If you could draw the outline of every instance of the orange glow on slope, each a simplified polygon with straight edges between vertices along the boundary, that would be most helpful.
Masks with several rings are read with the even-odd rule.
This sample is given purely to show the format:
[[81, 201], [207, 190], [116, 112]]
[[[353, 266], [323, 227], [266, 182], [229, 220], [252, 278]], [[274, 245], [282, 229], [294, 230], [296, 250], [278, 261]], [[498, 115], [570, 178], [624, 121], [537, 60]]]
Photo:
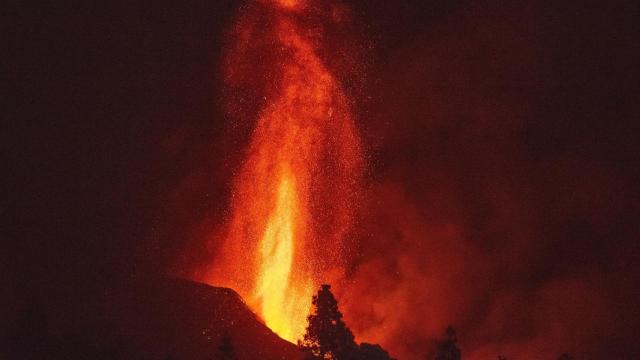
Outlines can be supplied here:
[[[352, 207], [361, 168], [360, 142], [344, 91], [318, 54], [317, 34], [310, 35], [293, 14], [278, 7], [257, 5], [248, 9], [234, 30], [238, 40], [230, 53], [226, 80], [244, 82], [251, 90], [262, 89], [262, 102], [243, 164], [234, 182], [230, 218], [224, 233], [225, 241], [210, 271], [204, 280], [213, 284], [228, 286], [238, 291], [252, 308], [274, 332], [283, 338], [293, 342], [302, 337], [311, 303], [312, 292], [322, 283], [325, 273], [341, 264], [343, 238], [350, 227]], [[299, 1], [279, 0], [276, 5], [298, 5]], [[269, 27], [257, 23], [266, 16], [270, 17]], [[264, 89], [259, 87], [265, 79], [269, 80]]]

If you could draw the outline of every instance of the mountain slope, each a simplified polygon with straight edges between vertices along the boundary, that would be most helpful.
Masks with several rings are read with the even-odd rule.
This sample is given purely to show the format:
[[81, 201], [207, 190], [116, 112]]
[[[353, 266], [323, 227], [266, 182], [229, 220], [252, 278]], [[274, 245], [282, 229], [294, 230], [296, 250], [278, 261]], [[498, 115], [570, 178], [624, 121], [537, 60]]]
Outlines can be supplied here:
[[168, 355], [175, 359], [214, 359], [224, 332], [230, 334], [238, 359], [298, 359], [302, 357], [296, 346], [280, 338], [265, 326], [248, 308], [237, 293], [231, 289], [211, 287], [203, 284], [177, 279], [159, 279], [123, 288], [108, 298], [102, 305], [108, 330], [130, 349], [147, 358], [165, 359]]
[[20, 341], [11, 341], [12, 346], [4, 348], [4, 352], [12, 358], [86, 359], [172, 359], [215, 360], [224, 333], [229, 334], [238, 360], [262, 359], [273, 360], [297, 360], [303, 357], [296, 346], [280, 338], [263, 324], [248, 308], [238, 294], [231, 289], [212, 287], [204, 284], [178, 279], [156, 278], [131, 281], [116, 288], [103, 288], [100, 296], [82, 300], [68, 297], [66, 307], [61, 304], [25, 323], [26, 332], [19, 336]]

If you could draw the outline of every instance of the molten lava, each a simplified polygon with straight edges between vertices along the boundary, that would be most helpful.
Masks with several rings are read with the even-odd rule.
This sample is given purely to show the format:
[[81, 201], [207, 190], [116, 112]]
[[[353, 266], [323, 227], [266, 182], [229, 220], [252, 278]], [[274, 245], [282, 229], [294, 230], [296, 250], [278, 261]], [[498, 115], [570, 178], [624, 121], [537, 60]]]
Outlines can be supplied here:
[[362, 160], [360, 143], [344, 90], [318, 53], [323, 49], [321, 32], [318, 27], [308, 28], [313, 13], [304, 18], [301, 14], [320, 10], [303, 8], [301, 0], [275, 0], [251, 4], [246, 8], [233, 30], [236, 40], [229, 51], [225, 80], [232, 89], [248, 89], [255, 97], [249, 100], [242, 98], [239, 107], [251, 103], [258, 104], [257, 119], [243, 163], [233, 185], [230, 217], [223, 234], [225, 241], [206, 279], [210, 283], [229, 286], [237, 290], [275, 333], [290, 341], [300, 338], [304, 331], [313, 291], [324, 281], [327, 272], [341, 265], [344, 238], [351, 225], [354, 199], [358, 186]]
[[293, 340], [301, 331], [299, 322], [295, 320], [296, 314], [305, 314], [309, 308], [309, 297], [313, 289], [310, 283], [290, 284], [294, 252], [294, 245], [297, 221], [297, 211], [300, 206], [298, 202], [294, 176], [286, 168], [281, 175], [278, 187], [275, 207], [267, 222], [265, 230], [260, 242], [260, 256], [258, 276], [255, 291], [255, 297], [261, 301], [260, 311], [267, 325], [275, 332], [285, 339]]

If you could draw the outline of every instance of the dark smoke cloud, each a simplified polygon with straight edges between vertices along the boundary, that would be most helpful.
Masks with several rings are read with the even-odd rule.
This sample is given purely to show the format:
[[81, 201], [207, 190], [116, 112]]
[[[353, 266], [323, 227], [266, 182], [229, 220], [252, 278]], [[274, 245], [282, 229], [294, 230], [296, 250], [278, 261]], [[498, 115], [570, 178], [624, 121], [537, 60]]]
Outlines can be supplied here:
[[[347, 320], [360, 339], [380, 343], [401, 359], [420, 359], [449, 322], [458, 328], [464, 356], [468, 359], [494, 358], [501, 354], [513, 359], [552, 358], [565, 351], [586, 359], [610, 357], [631, 358], [639, 355], [633, 336], [637, 329], [638, 313], [633, 304], [637, 291], [638, 230], [633, 224], [638, 213], [637, 172], [627, 161], [629, 148], [637, 150], [637, 143], [624, 133], [633, 122], [631, 115], [632, 84], [625, 78], [636, 72], [627, 59], [604, 60], [605, 52], [618, 52], [631, 20], [612, 5], [580, 11], [571, 7], [536, 4], [504, 6], [484, 3], [460, 7], [422, 31], [412, 30], [374, 70], [381, 80], [362, 126], [372, 148], [372, 178], [361, 230], [360, 252], [346, 281], [340, 286], [340, 299]], [[603, 24], [598, 12], [617, 15], [614, 23]], [[602, 92], [616, 85], [616, 95]]]
[[[579, 10], [571, 5], [474, 3], [455, 2], [445, 5], [405, 2], [355, 4], [355, 10], [371, 27], [373, 43], [377, 44], [368, 70], [367, 85], [358, 90], [361, 131], [369, 154], [368, 186], [346, 275], [333, 279], [345, 317], [359, 341], [378, 342], [400, 359], [421, 359], [449, 323], [456, 326], [466, 359], [484, 359], [504, 355], [513, 359], [553, 358], [565, 351], [585, 360], [612, 356], [631, 358], [639, 354], [632, 335], [638, 330], [637, 293], [638, 231], [634, 223], [638, 213], [637, 169], [631, 154], [638, 151], [638, 142], [632, 136], [634, 106], [633, 61], [626, 54], [632, 23], [621, 4], [599, 5]], [[208, 261], [217, 249], [211, 232], [224, 216], [224, 206], [217, 206], [198, 227], [190, 227], [192, 243], [177, 268], [186, 274]], [[188, 214], [193, 195], [230, 181], [233, 173], [215, 170], [208, 170], [186, 178], [173, 199]], [[243, 139], [231, 145], [222, 138], [225, 170], [240, 162], [229, 149], [243, 148]], [[209, 172], [217, 173], [215, 184], [207, 181]], [[599, 14], [607, 14], [612, 22], [604, 24]], [[403, 20], [390, 25], [388, 18]]]
[[[406, 18], [399, 24], [372, 25], [377, 51], [368, 72], [369, 85], [359, 92], [361, 130], [369, 151], [369, 184], [347, 275], [334, 280], [345, 317], [360, 341], [378, 342], [401, 359], [421, 359], [448, 323], [456, 325], [466, 359], [493, 358], [500, 354], [513, 358], [553, 358], [566, 350], [585, 360], [613, 356], [628, 358], [638, 355], [633, 339], [639, 317], [635, 307], [638, 248], [634, 219], [638, 212], [637, 173], [630, 154], [638, 151], [638, 142], [630, 137], [633, 110], [631, 77], [633, 61], [622, 56], [606, 58], [604, 53], [625, 54], [616, 47], [628, 40], [629, 20], [621, 11], [602, 5], [574, 15], [573, 7], [536, 4], [504, 6], [487, 2], [473, 5], [461, 3], [439, 7], [413, 4], [361, 6], [366, 23], [378, 24], [388, 18]], [[209, 236], [196, 236], [187, 263], [207, 262], [200, 245], [209, 242], [208, 254], [216, 253]], [[186, 179], [182, 189], [206, 188], [207, 172]], [[194, 234], [209, 234], [221, 212], [217, 211]], [[610, 28], [602, 24], [598, 13], [607, 13], [617, 19]], [[180, 202], [189, 213], [189, 196]]]

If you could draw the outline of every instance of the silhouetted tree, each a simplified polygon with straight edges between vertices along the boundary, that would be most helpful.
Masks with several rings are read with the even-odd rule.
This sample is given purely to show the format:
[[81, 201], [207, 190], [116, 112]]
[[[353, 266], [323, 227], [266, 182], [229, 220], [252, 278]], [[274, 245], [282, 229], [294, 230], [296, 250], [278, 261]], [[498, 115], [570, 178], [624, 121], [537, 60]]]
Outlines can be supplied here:
[[356, 359], [358, 352], [358, 348], [354, 340], [354, 336], [342, 319], [342, 315], [338, 309], [338, 305], [336, 300], [330, 290], [330, 285], [322, 285], [317, 294], [313, 296], [312, 301], [313, 309], [311, 314], [307, 317], [308, 323], [303, 340], [297, 342], [299, 347], [313, 358], [340, 360], [347, 360]]
[[457, 339], [455, 330], [452, 326], [448, 326], [445, 332], [445, 337], [443, 340], [436, 342], [436, 352], [434, 360], [461, 360], [461, 354], [460, 350], [457, 345]]
[[234, 348], [232, 343], [231, 338], [228, 332], [225, 332], [222, 337], [220, 346], [218, 348], [218, 354], [217, 359], [222, 360], [235, 360], [237, 359]]
[[359, 345], [358, 358], [360, 360], [396, 360], [389, 356], [388, 352], [383, 349], [383, 348], [376, 344], [363, 343]]

